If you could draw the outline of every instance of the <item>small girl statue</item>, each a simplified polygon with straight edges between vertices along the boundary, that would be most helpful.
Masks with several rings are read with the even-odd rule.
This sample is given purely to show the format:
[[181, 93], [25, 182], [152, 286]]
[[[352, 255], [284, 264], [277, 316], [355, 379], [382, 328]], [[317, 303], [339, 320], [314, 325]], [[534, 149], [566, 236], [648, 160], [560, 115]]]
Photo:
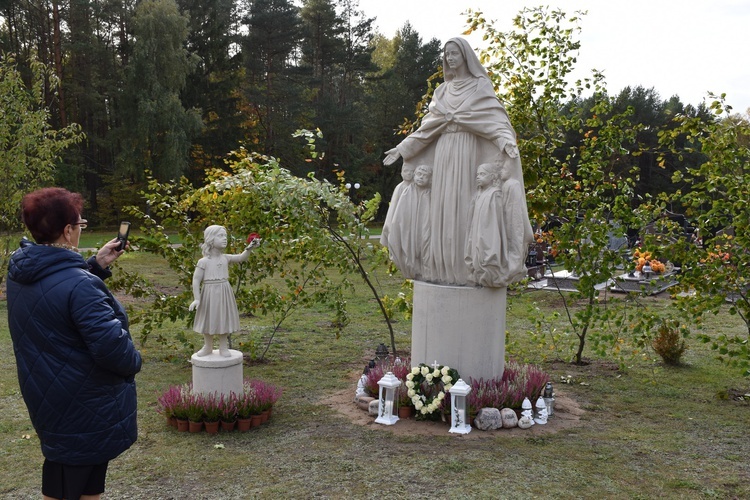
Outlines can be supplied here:
[[189, 307], [189, 311], [196, 310], [193, 330], [204, 335], [204, 347], [195, 354], [199, 356], [207, 356], [213, 353], [213, 335], [219, 336], [219, 354], [224, 357], [230, 357], [228, 346], [228, 334], [239, 330], [239, 315], [234, 294], [228, 279], [228, 263], [243, 262], [249, 257], [250, 250], [260, 244], [261, 240], [255, 234], [248, 237], [248, 245], [242, 253], [237, 255], [226, 254], [222, 252], [227, 246], [228, 241], [227, 232], [223, 226], [211, 225], [204, 230], [204, 242], [201, 246], [203, 257], [198, 262], [194, 272], [192, 286], [194, 299]]

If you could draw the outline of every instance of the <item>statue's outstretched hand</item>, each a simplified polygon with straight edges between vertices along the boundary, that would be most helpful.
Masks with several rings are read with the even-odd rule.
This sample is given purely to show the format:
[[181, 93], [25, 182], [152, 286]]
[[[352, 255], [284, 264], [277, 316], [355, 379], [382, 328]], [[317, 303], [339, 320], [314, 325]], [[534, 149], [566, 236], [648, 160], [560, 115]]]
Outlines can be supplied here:
[[506, 139], [500, 138], [496, 138], [493, 142], [501, 151], [506, 153], [509, 157], [514, 158], [518, 158], [520, 155], [518, 147], [516, 143], [512, 141]]
[[255, 238], [250, 241], [250, 243], [246, 246], [245, 250], [250, 250], [254, 248], [259, 247], [263, 239], [259, 238]]
[[195, 300], [190, 304], [189, 309], [189, 311], [192, 311], [198, 308], [200, 304], [200, 302], [199, 300]]
[[386, 156], [383, 162], [386, 166], [393, 164], [394, 162], [398, 160], [401, 156], [397, 148], [392, 148], [392, 149], [386, 152]]

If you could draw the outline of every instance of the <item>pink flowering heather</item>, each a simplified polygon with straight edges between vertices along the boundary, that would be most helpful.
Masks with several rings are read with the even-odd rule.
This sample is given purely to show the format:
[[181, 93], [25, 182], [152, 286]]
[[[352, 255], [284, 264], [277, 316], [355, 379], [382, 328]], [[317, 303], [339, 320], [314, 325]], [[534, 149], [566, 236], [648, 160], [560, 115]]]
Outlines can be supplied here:
[[487, 380], [481, 379], [477, 380], [469, 379], [472, 390], [467, 399], [470, 407], [476, 410], [483, 408], [495, 408], [499, 409], [506, 408], [521, 409], [524, 398], [528, 397], [531, 401], [535, 401], [542, 392], [549, 377], [545, 372], [532, 365], [523, 365], [511, 360], [506, 363], [503, 375], [500, 379], [496, 378]]
[[402, 383], [406, 381], [406, 376], [411, 372], [411, 363], [410, 358], [393, 360], [390, 357], [376, 363], [375, 367], [370, 368], [366, 375], [366, 379], [364, 386], [367, 395], [373, 397], [378, 397], [379, 391], [378, 381], [382, 379], [387, 372], [391, 372], [397, 378], [402, 381]]

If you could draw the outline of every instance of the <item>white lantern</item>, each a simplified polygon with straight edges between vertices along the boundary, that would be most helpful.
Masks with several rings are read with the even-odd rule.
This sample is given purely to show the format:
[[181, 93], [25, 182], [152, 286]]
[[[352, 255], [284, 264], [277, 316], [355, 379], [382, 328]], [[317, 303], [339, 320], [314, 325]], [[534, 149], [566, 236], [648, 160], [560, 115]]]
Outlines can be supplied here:
[[544, 425], [547, 423], [548, 415], [547, 408], [543, 397], [539, 396], [536, 403], [536, 410], [534, 420], [536, 424]]
[[396, 389], [401, 386], [401, 381], [390, 372], [388, 372], [378, 381], [379, 389], [379, 395], [378, 416], [374, 422], [386, 425], [393, 425], [400, 419], [397, 415], [397, 409], [396, 405], [398, 401], [395, 399]]
[[468, 423], [468, 413], [466, 401], [466, 397], [471, 391], [471, 387], [465, 383], [461, 378], [450, 388], [451, 402], [451, 424], [450, 433], [467, 434], [471, 431], [471, 427]]
[[522, 411], [521, 413], [522, 417], [528, 417], [531, 423], [531, 425], [535, 425], [534, 418], [533, 407], [528, 397], [525, 397], [522, 406]]

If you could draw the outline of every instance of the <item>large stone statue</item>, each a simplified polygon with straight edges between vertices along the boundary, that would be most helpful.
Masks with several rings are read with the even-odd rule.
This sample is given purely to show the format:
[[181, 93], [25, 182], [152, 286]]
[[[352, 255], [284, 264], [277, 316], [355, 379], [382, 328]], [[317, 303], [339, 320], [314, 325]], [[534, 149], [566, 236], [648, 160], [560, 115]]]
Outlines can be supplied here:
[[241, 254], [234, 255], [222, 253], [228, 243], [227, 231], [223, 226], [211, 225], [204, 230], [204, 242], [201, 246], [203, 257], [198, 262], [193, 275], [192, 287], [194, 298], [188, 310], [196, 310], [193, 330], [204, 335], [204, 346], [195, 355], [200, 357], [211, 355], [213, 351], [213, 336], [219, 336], [219, 354], [224, 357], [230, 357], [227, 335], [240, 329], [239, 315], [234, 294], [228, 279], [228, 264], [236, 262], [244, 262], [248, 257], [251, 249], [260, 244], [260, 238], [253, 238]]
[[[505, 109], [495, 94], [492, 83], [467, 41], [458, 37], [449, 40], [444, 46], [443, 67], [445, 82], [436, 89], [432, 100], [419, 128], [386, 154], [384, 162], [388, 166], [403, 156], [405, 165], [433, 165], [429, 255], [422, 263], [428, 267], [423, 274], [426, 280], [436, 284], [451, 285], [472, 284], [466, 262], [466, 246], [470, 206], [476, 192], [476, 178], [478, 165], [500, 161], [507, 165], [509, 178], [517, 181], [521, 191], [516, 212], [522, 219], [513, 225], [524, 230], [519, 240], [528, 243], [534, 240], [527, 213], [520, 160], [514, 132]], [[520, 256], [522, 265], [526, 253]]]

